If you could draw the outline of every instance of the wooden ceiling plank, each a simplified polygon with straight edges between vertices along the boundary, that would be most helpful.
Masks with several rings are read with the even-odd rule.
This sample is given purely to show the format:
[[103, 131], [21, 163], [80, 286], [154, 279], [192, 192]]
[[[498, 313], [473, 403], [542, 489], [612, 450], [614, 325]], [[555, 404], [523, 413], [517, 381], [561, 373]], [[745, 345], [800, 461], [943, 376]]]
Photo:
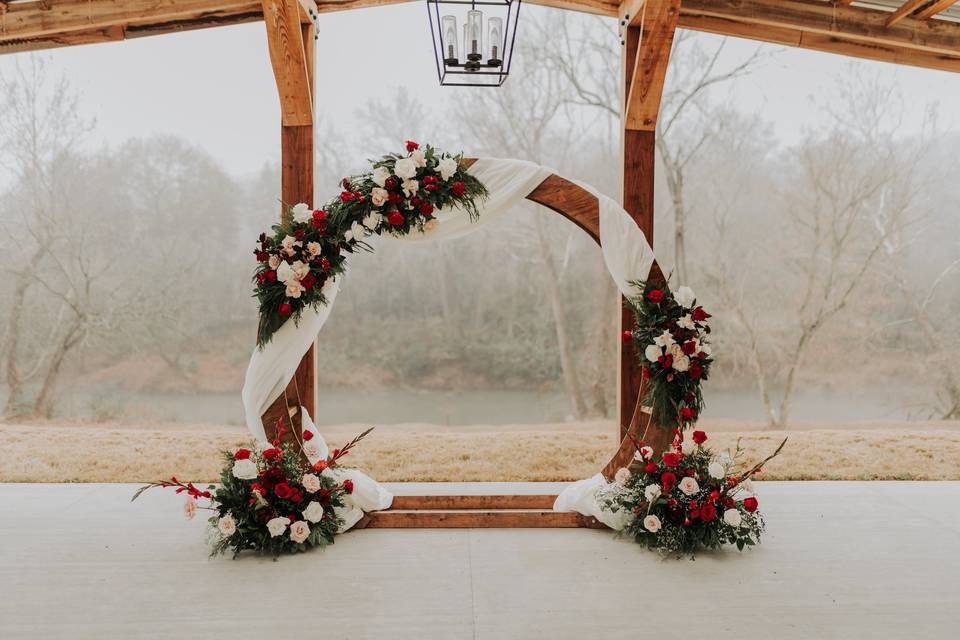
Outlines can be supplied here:
[[641, 13], [642, 30], [626, 104], [624, 123], [625, 128], [633, 130], [655, 131], [667, 66], [674, 37], [675, 30], [680, 14], [680, 0], [647, 0]]
[[889, 28], [915, 12], [919, 8], [931, 1], [929, 0], [906, 0], [901, 6], [892, 13], [886, 21], [885, 26]]
[[925, 19], [930, 18], [953, 6], [958, 0], [936, 0], [926, 7], [915, 13], [914, 17], [921, 19]]
[[951, 56], [960, 55], [960, 24], [943, 21], [926, 21], [918, 29], [918, 21], [908, 18], [889, 27], [885, 24], [890, 13], [861, 7], [842, 7], [814, 0], [683, 0], [682, 10], [684, 14], [727, 19], [760, 26], [790, 29], [870, 43], [878, 45], [917, 50]]

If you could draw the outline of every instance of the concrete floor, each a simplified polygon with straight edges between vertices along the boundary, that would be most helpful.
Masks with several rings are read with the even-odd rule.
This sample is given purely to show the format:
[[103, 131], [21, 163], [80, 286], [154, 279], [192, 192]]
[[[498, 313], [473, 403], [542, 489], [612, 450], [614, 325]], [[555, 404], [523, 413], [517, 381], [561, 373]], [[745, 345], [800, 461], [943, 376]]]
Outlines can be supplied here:
[[188, 523], [180, 515], [181, 497], [157, 490], [130, 504], [133, 485], [0, 485], [0, 639], [29, 638], [304, 638], [458, 639], [463, 638], [648, 638], [677, 639], [903, 638], [931, 640], [960, 637], [960, 483], [861, 482], [757, 483], [769, 527], [763, 546], [742, 554], [732, 551], [698, 555], [697, 561], [664, 559], [598, 530], [369, 530], [344, 534], [331, 549], [273, 561], [254, 557], [208, 560], [202, 517]]

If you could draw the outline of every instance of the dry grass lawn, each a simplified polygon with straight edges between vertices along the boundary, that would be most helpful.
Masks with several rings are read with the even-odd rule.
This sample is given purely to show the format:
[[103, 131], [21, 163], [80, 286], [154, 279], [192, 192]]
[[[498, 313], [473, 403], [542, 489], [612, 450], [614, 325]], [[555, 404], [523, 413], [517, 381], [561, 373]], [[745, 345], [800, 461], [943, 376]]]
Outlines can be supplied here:
[[[444, 427], [425, 425], [392, 425], [378, 429], [349, 456], [348, 462], [382, 481], [568, 481], [596, 474], [617, 447], [612, 422], [587, 422], [574, 424]], [[46, 423], [42, 424], [0, 424], [0, 482], [140, 482], [170, 477], [204, 482], [217, 480], [222, 451], [248, 441], [246, 432], [237, 426], [172, 424], [154, 425]], [[799, 425], [789, 432], [763, 431], [761, 425], [726, 422], [707, 423], [701, 426], [710, 433], [710, 444], [716, 449], [732, 448], [740, 437], [749, 462], [773, 450], [785, 434], [791, 437], [783, 453], [763, 471], [764, 480], [859, 479], [960, 480], [960, 422], [905, 423], [901, 424]], [[327, 428], [325, 435], [332, 447], [341, 444], [363, 428], [360, 424]]]

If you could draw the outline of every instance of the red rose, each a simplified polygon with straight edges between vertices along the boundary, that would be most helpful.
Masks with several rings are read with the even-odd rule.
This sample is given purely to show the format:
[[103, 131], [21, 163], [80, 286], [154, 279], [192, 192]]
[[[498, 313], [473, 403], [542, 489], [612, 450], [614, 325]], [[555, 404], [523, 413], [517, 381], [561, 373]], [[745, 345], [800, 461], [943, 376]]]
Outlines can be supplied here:
[[391, 211], [388, 216], [388, 222], [392, 225], [397, 226], [401, 225], [405, 222], [405, 218], [401, 212], [397, 210]]
[[701, 307], [699, 306], [694, 309], [692, 313], [692, 317], [694, 321], [701, 322], [713, 316], [708, 313]]
[[728, 509], [733, 507], [734, 503], [734, 499], [728, 496], [724, 498], [722, 502], [724, 506], [724, 507]]
[[314, 436], [313, 432], [309, 431], [303, 431], [302, 436], [304, 441], [308, 441], [312, 439]]
[[354, 197], [357, 202], [363, 202], [364, 198], [362, 194], [358, 191], [354, 191], [353, 193]]
[[261, 272], [256, 274], [256, 279], [258, 284], [263, 285], [266, 279], [265, 274]]
[[663, 486], [664, 493], [669, 493], [676, 484], [677, 480], [675, 475], [671, 472], [664, 472], [661, 476], [661, 482]]
[[281, 482], [274, 487], [274, 491], [277, 496], [282, 499], [288, 499], [292, 494], [292, 490], [286, 482]]
[[354, 484], [352, 480], [346, 479], [343, 483], [344, 490], [348, 494], [352, 494], [354, 488]]
[[680, 458], [680, 454], [673, 452], [665, 452], [663, 455], [663, 461], [665, 466], [671, 468], [676, 467], [679, 463]]
[[270, 448], [262, 451], [262, 457], [267, 460], [271, 462], [275, 462], [282, 457], [282, 451], [277, 448]]
[[758, 507], [758, 502], [757, 498], [753, 497], [749, 497], [743, 500], [743, 505], [746, 510], [751, 513], [755, 512]]
[[705, 522], [709, 522], [713, 520], [716, 516], [716, 510], [713, 504], [707, 503], [702, 505], [700, 509], [700, 518]]
[[292, 311], [292, 307], [289, 303], [283, 302], [278, 306], [278, 311], [281, 316], [287, 316], [291, 315]]
[[276, 271], [272, 270], [267, 270], [269, 271], [264, 272], [265, 279], [270, 282], [272, 282], [276, 280]]
[[698, 362], [694, 361], [689, 364], [688, 372], [691, 378], [695, 380], [699, 379], [703, 373], [703, 368]]
[[403, 197], [398, 193], [392, 192], [388, 194], [388, 200], [390, 203], [395, 205], [400, 203]]
[[624, 344], [628, 344], [632, 341], [633, 335], [632, 331], [628, 330], [624, 330], [621, 337]]
[[340, 194], [340, 198], [342, 202], [348, 202], [354, 199], [354, 195], [352, 192], [348, 191], [344, 191]]
[[658, 362], [662, 365], [664, 369], [668, 369], [672, 366], [673, 362], [673, 358], [672, 354], [667, 354], [659, 357]]
[[644, 467], [644, 471], [648, 474], [652, 474], [656, 472], [657, 466], [656, 464], [652, 462], [647, 462]]
[[420, 211], [422, 215], [427, 216], [431, 215], [433, 211], [433, 205], [429, 202], [422, 202], [420, 206]]
[[326, 220], [327, 216], [327, 212], [323, 210], [313, 210], [312, 216], [313, 220], [318, 222], [322, 222]]
[[691, 340], [683, 343], [682, 348], [683, 353], [689, 356], [694, 354], [696, 351], [696, 343]]
[[325, 235], [327, 231], [327, 224], [325, 221], [311, 220], [311, 224], [314, 228], [318, 229], [321, 235]]
[[256, 258], [258, 262], [266, 262], [269, 258], [269, 254], [265, 251], [255, 251]]
[[424, 188], [428, 191], [437, 191], [438, 189], [438, 184], [434, 184], [430, 183], [432, 184], [426, 184]]
[[680, 414], [682, 420], [687, 421], [695, 420], [697, 416], [697, 413], [695, 409], [689, 407], [685, 407], [681, 409]]
[[692, 437], [693, 441], [697, 444], [701, 444], [707, 440], [708, 438], [704, 431], [697, 430], [693, 432]]
[[688, 508], [691, 510], [695, 510], [699, 508], [699, 504], [695, 499], [688, 504]]
[[690, 511], [688, 515], [690, 519], [696, 519], [700, 517], [700, 511], [697, 509], [695, 509]]
[[330, 269], [330, 261], [326, 258], [322, 258], [321, 261], [321, 266], [322, 270], [326, 272]]
[[408, 152], [412, 152], [418, 149], [419, 148], [419, 144], [411, 140], [407, 140], [406, 143], [406, 148]]
[[458, 182], [454, 182], [451, 188], [452, 193], [456, 196], [463, 196], [465, 192], [465, 183], [461, 181], [456, 181]]
[[310, 289], [315, 285], [317, 281], [316, 277], [312, 274], [308, 273], [307, 275], [302, 278], [300, 282], [302, 286], [306, 289]]
[[234, 460], [240, 460], [249, 459], [251, 455], [251, 451], [247, 449], [241, 448], [236, 451], [234, 455]]
[[663, 299], [665, 294], [662, 290], [654, 289], [647, 293], [647, 298], [656, 304], [659, 304]]
[[385, 179], [384, 186], [388, 191], [396, 189], [397, 185], [397, 181], [394, 176], [390, 176]]
[[302, 240], [305, 234], [306, 229], [302, 227], [294, 230], [294, 235], [298, 240]]

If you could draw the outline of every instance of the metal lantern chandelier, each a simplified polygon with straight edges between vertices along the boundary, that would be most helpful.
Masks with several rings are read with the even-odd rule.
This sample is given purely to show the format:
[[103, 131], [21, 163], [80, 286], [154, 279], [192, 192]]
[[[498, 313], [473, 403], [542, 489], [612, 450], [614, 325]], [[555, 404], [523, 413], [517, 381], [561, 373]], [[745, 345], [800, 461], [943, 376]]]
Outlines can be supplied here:
[[[501, 86], [509, 73], [521, 0], [427, 0], [427, 5], [438, 75], [441, 86]], [[445, 6], [442, 17], [440, 5]]]

